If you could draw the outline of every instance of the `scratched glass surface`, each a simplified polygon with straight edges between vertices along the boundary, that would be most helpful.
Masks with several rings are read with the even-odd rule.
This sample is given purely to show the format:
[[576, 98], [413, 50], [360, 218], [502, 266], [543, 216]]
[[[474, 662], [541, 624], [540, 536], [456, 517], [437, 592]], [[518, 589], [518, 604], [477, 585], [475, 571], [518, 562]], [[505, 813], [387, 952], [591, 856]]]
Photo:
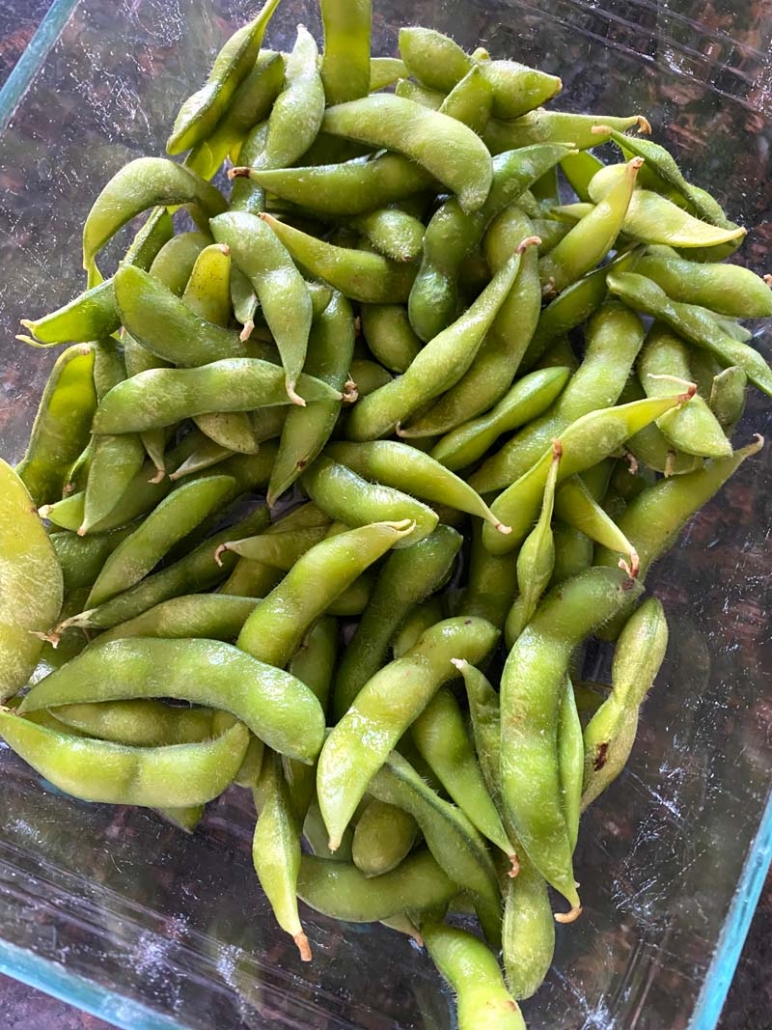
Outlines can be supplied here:
[[[650, 575], [649, 586], [666, 604], [672, 630], [667, 663], [648, 702], [629, 768], [583, 819], [577, 867], [586, 912], [575, 925], [559, 928], [555, 967], [541, 993], [524, 1007], [530, 1030], [676, 1030], [713, 1027], [745, 923], [737, 883], [765, 864], [769, 830], [759, 832], [768, 792], [772, 734], [772, 651], [769, 632], [772, 477], [768, 447], [691, 524], [675, 551]], [[316, 961], [303, 967], [273, 921], [251, 868], [250, 843], [254, 814], [246, 793], [234, 789], [210, 807], [202, 829], [189, 838], [148, 812], [81, 803], [57, 794], [4, 749], [0, 755], [0, 963], [123, 1026], [234, 1030], [283, 1027], [450, 1028], [452, 1006], [425, 957], [404, 938], [381, 927], [344, 926], [304, 912]], [[82, 222], [96, 191], [128, 158], [160, 152], [178, 104], [197, 85], [221, 42], [256, 6], [245, 0], [80, 0], [0, 138], [0, 321], [0, 451], [10, 460], [19, 458], [53, 353], [14, 342], [17, 321], [56, 308], [84, 286], [78, 251]], [[772, 112], [772, 11], [767, 3], [684, 0], [457, 0], [376, 1], [375, 47], [393, 54], [400, 23], [424, 23], [450, 33], [467, 48], [483, 42], [494, 56], [522, 58], [563, 76], [562, 108], [614, 114], [644, 112], [692, 180], [714, 191], [732, 216], [751, 228], [741, 259], [763, 272], [772, 238], [772, 182], [769, 147]], [[319, 35], [319, 18], [311, 1], [285, 0], [267, 35], [270, 46], [288, 48], [298, 21]], [[736, 440], [772, 430], [767, 401], [754, 394]], [[26, 953], [51, 964], [33, 966], [12, 958]]]

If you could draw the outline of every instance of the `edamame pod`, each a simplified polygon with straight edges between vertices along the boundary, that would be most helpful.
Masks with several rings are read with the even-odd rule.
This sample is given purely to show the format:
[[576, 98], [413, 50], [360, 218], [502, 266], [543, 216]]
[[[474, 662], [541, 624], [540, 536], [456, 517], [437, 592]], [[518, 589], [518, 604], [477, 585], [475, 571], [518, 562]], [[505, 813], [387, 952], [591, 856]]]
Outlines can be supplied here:
[[644, 330], [639, 317], [623, 305], [613, 302], [603, 306], [592, 318], [586, 330], [586, 348], [583, 363], [571, 378], [552, 409], [519, 432], [469, 477], [469, 483], [482, 494], [505, 488], [525, 473], [542, 455], [571, 423], [598, 408], [607, 408], [617, 402], [628, 380], [635, 360], [643, 343]]
[[97, 401], [93, 378], [95, 359], [94, 344], [80, 344], [68, 348], [59, 355], [46, 384], [33, 425], [25, 454], [15, 470], [30, 494], [37, 507], [61, 499], [70, 468], [89, 442], [89, 431]]
[[150, 747], [167, 746], [198, 742], [219, 735], [214, 726], [216, 711], [208, 708], [189, 708], [167, 705], [160, 701], [145, 699], [133, 699], [57, 706], [50, 712], [60, 724], [61, 732], [65, 726], [87, 735], [127, 746]]
[[[333, 432], [341, 409], [341, 402], [333, 397], [310, 402], [303, 410], [289, 410], [281, 434], [279, 449], [271, 474], [267, 495], [267, 503], [272, 508], [278, 499], [316, 458]], [[347, 400], [352, 394], [353, 387], [348, 378], [354, 349], [355, 323], [351, 305], [339, 292], [335, 292], [328, 306], [312, 325], [304, 374], [328, 385], [333, 391], [342, 393]]]
[[689, 261], [667, 246], [649, 246], [636, 261], [634, 270], [657, 284], [675, 301], [698, 305], [728, 316], [743, 318], [769, 317], [772, 313], [772, 291], [764, 279], [747, 269], [735, 264], [701, 263]]
[[[129, 433], [172, 425], [188, 417], [214, 411], [249, 411], [257, 408], [291, 403], [286, 388], [286, 375], [280, 367], [257, 358], [232, 358], [212, 362], [197, 368], [169, 368], [153, 369], [140, 373], [111, 390], [101, 403], [94, 418], [93, 430], [96, 434]], [[310, 400], [340, 400], [339, 393], [322, 381], [301, 373], [295, 383]]]
[[63, 601], [63, 579], [56, 553], [24, 484], [10, 466], [0, 459], [0, 567], [2, 571], [2, 591], [0, 595], [0, 702], [12, 696], [25, 684], [36, 665], [43, 646], [43, 635], [57, 619]]
[[[562, 433], [559, 438], [563, 453], [557, 476], [559, 482], [576, 473], [590, 468], [611, 454], [630, 437], [670, 409], [690, 399], [695, 389], [692, 384], [692, 392], [663, 398], [654, 398], [593, 412], [580, 418]], [[498, 533], [487, 523], [483, 526], [483, 543], [494, 554], [503, 553], [514, 548], [523, 541], [538, 510], [552, 458], [552, 449], [546, 451], [534, 466], [518, 480], [497, 497], [491, 509], [498, 518], [512, 526], [512, 533], [506, 536]]]
[[609, 290], [635, 309], [661, 320], [687, 340], [711, 352], [723, 366], [736, 365], [743, 369], [751, 382], [768, 395], [772, 397], [772, 371], [762, 356], [751, 347], [729, 336], [708, 313], [697, 307], [674, 301], [655, 283], [641, 275], [628, 272], [621, 273], [615, 271], [609, 275], [607, 281]]
[[123, 265], [114, 276], [116, 303], [126, 330], [144, 347], [158, 357], [182, 367], [193, 367], [223, 359], [247, 357], [256, 353], [256, 345], [240, 341], [238, 333], [211, 324], [198, 317], [160, 281], [138, 268]]
[[235, 641], [244, 623], [258, 602], [250, 597], [230, 596], [218, 593], [213, 594], [201, 593], [173, 597], [150, 608], [134, 618], [118, 624], [98, 636], [92, 643], [96, 648], [111, 640], [133, 637], [151, 637], [174, 638], [201, 637], [216, 640]]
[[643, 162], [639, 157], [626, 164], [624, 176], [599, 202], [590, 213], [577, 224], [540, 262], [540, 275], [543, 286], [551, 293], [559, 293], [598, 265], [612, 248], [624, 224], [634, 191], [637, 174]]
[[35, 686], [26, 696], [20, 714], [65, 704], [161, 697], [174, 698], [229, 711], [273, 749], [310, 764], [318, 753], [324, 734], [324, 718], [319, 702], [311, 690], [290, 674], [258, 661], [229, 644], [202, 639], [171, 640], [136, 638], [112, 641], [102, 646], [87, 650]]
[[393, 552], [385, 563], [356, 632], [345, 650], [336, 678], [332, 712], [337, 720], [344, 715], [362, 687], [380, 668], [387, 653], [389, 644], [410, 606], [419, 603], [444, 584], [449, 576], [462, 543], [462, 536], [449, 526], [439, 525], [434, 531], [416, 544]]
[[308, 628], [361, 573], [412, 530], [413, 522], [405, 521], [372, 523], [327, 539], [307, 551], [285, 577], [257, 607], [245, 624], [237, 640], [237, 647], [278, 667], [284, 667], [300, 644]]
[[298, 883], [298, 896], [311, 908], [325, 915], [348, 922], [375, 922], [406, 911], [418, 911], [446, 904], [458, 891], [458, 886], [445, 873], [428, 850], [423, 849], [409, 857], [395, 869], [376, 878], [368, 878], [353, 864], [307, 855], [302, 855]]
[[354, 863], [368, 878], [380, 876], [398, 867], [411, 851], [418, 832], [418, 827], [412, 815], [398, 806], [373, 799], [367, 805], [355, 828], [352, 847], [352, 856]]
[[459, 1030], [473, 1030], [485, 1026], [502, 1030], [525, 1030], [526, 1026], [519, 1008], [507, 989], [495, 955], [477, 938], [464, 930], [438, 923], [421, 923], [421, 933], [432, 960], [456, 996]]
[[305, 361], [313, 316], [312, 303], [307, 286], [287, 251], [275, 234], [259, 218], [244, 212], [231, 212], [212, 220], [211, 229], [217, 241], [228, 246], [235, 262], [252, 283], [268, 326], [276, 342], [286, 374], [286, 386], [288, 395], [293, 402], [304, 406], [305, 400], [296, 393], [295, 389]]
[[414, 447], [395, 441], [384, 441], [360, 443], [335, 442], [327, 447], [326, 454], [334, 460], [346, 466], [359, 475], [383, 485], [401, 489], [424, 500], [448, 506], [482, 518], [500, 532], [506, 534], [509, 530], [495, 518], [486, 504], [466, 483], [430, 456]]
[[548, 409], [560, 394], [570, 377], [570, 368], [557, 366], [532, 372], [517, 381], [497, 405], [484, 415], [463, 424], [440, 439], [430, 453], [433, 458], [452, 470], [462, 469], [474, 463], [490, 448], [501, 435], [532, 421]]
[[[697, 394], [677, 411], [665, 413], [656, 423], [675, 449], [702, 457], [713, 458], [726, 457], [731, 454], [731, 446], [721, 426], [711, 411], [705, 399]], [[674, 383], [679, 380], [688, 382], [690, 377], [688, 348], [679, 337], [660, 324], [655, 324], [648, 334], [638, 360], [638, 370], [641, 384], [648, 397], [664, 396], [672, 391]]]
[[432, 533], [438, 522], [438, 516], [431, 508], [406, 493], [388, 485], [368, 482], [345, 465], [323, 455], [302, 475], [302, 485], [307, 494], [326, 514], [348, 526], [364, 526], [384, 518], [395, 521], [412, 519], [412, 529], [404, 538], [403, 547], [409, 547]]
[[403, 302], [407, 300], [416, 271], [412, 264], [392, 261], [376, 253], [337, 246], [309, 235], [267, 214], [261, 214], [266, 231], [271, 230], [296, 261], [327, 282], [349, 299], [366, 303]]
[[180, 807], [204, 804], [221, 794], [234, 779], [246, 751], [248, 735], [245, 725], [237, 722], [215, 740], [153, 748], [128, 747], [110, 742], [84, 738], [75, 739], [65, 731], [60, 733], [0, 709], [0, 732], [8, 745], [39, 773], [61, 790], [84, 800], [115, 804], [131, 804], [149, 807]]
[[472, 130], [447, 115], [427, 110], [408, 100], [386, 94], [378, 94], [327, 109], [322, 124], [322, 131], [403, 154], [418, 164], [458, 195], [462, 208], [466, 211], [478, 210], [486, 200], [492, 180], [492, 162], [487, 148]]
[[155, 206], [189, 205], [191, 214], [205, 226], [208, 220], [226, 209], [226, 202], [218, 190], [192, 171], [164, 158], [146, 157], [136, 159], [123, 166], [104, 187], [92, 206], [84, 225], [83, 236], [83, 267], [88, 271], [94, 267], [96, 255], [112, 236], [126, 223], [146, 209]]
[[[317, 793], [333, 851], [338, 847], [343, 833], [371, 780], [400, 738], [438, 689], [454, 676], [453, 657], [465, 658], [473, 663], [481, 661], [494, 645], [499, 631], [482, 619], [460, 617], [443, 621], [425, 632], [416, 645], [404, 655], [381, 670], [362, 688], [346, 714], [328, 736], [319, 759], [317, 778]], [[400, 683], [399, 693], [395, 692], [393, 683]]]
[[555, 948], [555, 925], [546, 882], [544, 878], [527, 858], [521, 855], [521, 867], [517, 878], [507, 880], [504, 890], [504, 910], [502, 932], [502, 954], [506, 980], [509, 990], [516, 999], [523, 1000], [533, 996], [541, 986], [552, 964]]
[[557, 479], [562, 457], [562, 446], [559, 441], [554, 441], [552, 449], [552, 457], [546, 479], [540, 513], [534, 528], [523, 542], [517, 558], [517, 576], [519, 595], [508, 615], [505, 630], [505, 638], [508, 648], [512, 645], [533, 616], [540, 599], [551, 579], [554, 568], [555, 554], [552, 524]]
[[476, 828], [508, 857], [515, 869], [517, 864], [515, 849], [507, 836], [489, 792], [470, 743], [459, 706], [452, 694], [444, 687], [435, 695], [415, 721], [411, 729], [413, 740], [419, 752], [449, 795]]
[[300, 829], [278, 755], [269, 752], [264, 759], [260, 779], [253, 792], [258, 815], [253, 841], [252, 853], [255, 870], [272, 907], [279, 926], [292, 937], [304, 962], [312, 961], [310, 946], [300, 920], [297, 899], [297, 886], [301, 858]]
[[387, 434], [424, 404], [456, 384], [468, 369], [479, 349], [484, 337], [515, 281], [520, 265], [521, 255], [517, 252], [495, 276], [479, 297], [460, 318], [437, 336], [421, 350], [404, 374], [358, 402], [347, 421], [346, 431], [349, 438], [356, 441], [374, 440]]
[[266, 0], [259, 14], [251, 21], [235, 32], [218, 53], [205, 85], [185, 101], [177, 114], [172, 132], [167, 143], [167, 153], [174, 155], [189, 149], [210, 135], [215, 129], [218, 122], [225, 114], [237, 88], [249, 73], [258, 55], [266, 28], [280, 0]]
[[172, 491], [132, 534], [125, 538], [108, 557], [87, 598], [86, 608], [94, 608], [132, 587], [152, 570], [177, 541], [181, 540], [218, 507], [226, 497], [232, 497], [236, 482], [231, 476], [213, 476], [185, 484]]
[[483, 140], [493, 155], [532, 144], [551, 142], [566, 142], [580, 150], [590, 149], [599, 146], [611, 137], [616, 128], [621, 132], [636, 125], [643, 131], [650, 131], [648, 121], [640, 115], [625, 117], [584, 115], [540, 109], [529, 112], [512, 121], [501, 121], [491, 117], [483, 134]]
[[654, 681], [664, 659], [668, 641], [668, 627], [662, 606], [657, 598], [649, 598], [627, 621], [617, 641], [612, 669], [612, 692], [595, 713], [584, 731], [584, 783], [581, 800], [583, 810], [618, 776], [628, 759], [635, 739], [640, 707]]
[[408, 761], [397, 752], [392, 752], [370, 782], [368, 790], [378, 800], [397, 805], [413, 815], [432, 854], [445, 871], [461, 888], [470, 892], [487, 938], [496, 945], [500, 938], [500, 896], [494, 867], [482, 838], [462, 811], [444, 800], [422, 779]]
[[576, 918], [581, 909], [572, 873], [571, 848], [561, 797], [557, 743], [558, 715], [571, 652], [576, 645], [642, 593], [642, 587], [617, 569], [591, 569], [553, 589], [516, 641], [508, 657], [501, 680], [501, 775], [506, 818], [537, 869], [573, 906], [568, 918]]
[[327, 105], [331, 106], [367, 96], [371, 89], [371, 75], [370, 43], [371, 39], [372, 7], [370, 0], [321, 0], [321, 11], [324, 34], [324, 50], [321, 67], [321, 74]]

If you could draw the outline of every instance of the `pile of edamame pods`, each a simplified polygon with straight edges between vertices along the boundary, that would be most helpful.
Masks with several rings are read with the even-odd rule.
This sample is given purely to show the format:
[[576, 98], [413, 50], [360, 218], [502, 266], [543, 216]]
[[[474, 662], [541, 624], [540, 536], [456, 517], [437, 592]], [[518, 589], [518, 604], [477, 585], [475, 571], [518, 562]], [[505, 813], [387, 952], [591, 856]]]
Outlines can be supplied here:
[[[280, 1], [271, 0], [224, 45], [203, 87], [181, 106], [164, 156], [132, 160], [102, 188], [82, 233], [87, 289], [64, 308], [24, 323], [30, 345], [67, 345], [52, 368], [24, 457], [15, 469], [0, 464], [0, 733], [47, 780], [79, 799], [150, 807], [192, 832], [206, 804], [234, 783], [254, 792], [254, 866], [281, 926], [311, 960], [299, 904], [346, 922], [380, 921], [422, 943], [456, 994], [461, 1028], [524, 1027], [518, 1001], [535, 994], [551, 965], [556, 925], [582, 913], [572, 866], [581, 813], [621, 771], [633, 745], [641, 705], [663, 661], [668, 635], [663, 605], [642, 586], [647, 573], [691, 517], [764, 442], [732, 448], [748, 382], [772, 396], [772, 373], [739, 320], [772, 315], [770, 286], [728, 258], [745, 235], [707, 192], [687, 182], [642, 116], [572, 115], [546, 106], [562, 88], [556, 76], [460, 46], [429, 27], [401, 30], [398, 58], [371, 57], [370, 0], [322, 0], [323, 48], [302, 25], [289, 55], [262, 49], [263, 34]], [[610, 685], [581, 681], [582, 644], [593, 634], [615, 643]], [[102, 278], [99, 254], [121, 228], [146, 216], [113, 276]], [[172, 214], [186, 209], [197, 228], [184, 232]], [[464, 928], [474, 911], [486, 942]], [[210, 182], [230, 162], [224, 191]]]

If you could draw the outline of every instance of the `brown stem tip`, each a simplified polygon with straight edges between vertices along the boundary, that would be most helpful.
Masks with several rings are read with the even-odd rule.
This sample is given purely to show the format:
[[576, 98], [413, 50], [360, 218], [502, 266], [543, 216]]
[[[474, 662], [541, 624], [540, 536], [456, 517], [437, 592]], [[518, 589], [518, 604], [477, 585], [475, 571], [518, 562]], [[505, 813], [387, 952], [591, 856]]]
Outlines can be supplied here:
[[241, 166], [229, 169], [227, 173], [229, 180], [242, 177], [248, 178], [250, 173], [250, 167]]
[[308, 939], [305, 933], [301, 931], [293, 936], [293, 939], [299, 951], [301, 960], [304, 962], [312, 962], [312, 953]]
[[554, 916], [555, 921], [562, 924], [574, 923], [582, 913], [582, 909], [581, 905], [571, 907], [570, 912], [562, 913], [555, 913]]

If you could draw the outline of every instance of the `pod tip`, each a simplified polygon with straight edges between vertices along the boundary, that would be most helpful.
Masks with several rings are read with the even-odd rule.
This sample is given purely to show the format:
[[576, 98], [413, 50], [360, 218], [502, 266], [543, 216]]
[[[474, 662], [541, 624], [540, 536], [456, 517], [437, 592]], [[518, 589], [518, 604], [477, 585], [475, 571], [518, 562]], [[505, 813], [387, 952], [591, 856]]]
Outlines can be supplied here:
[[573, 905], [569, 912], [563, 913], [555, 913], [554, 916], [555, 921], [562, 924], [567, 924], [575, 922], [579, 918], [582, 913], [582, 905]]
[[308, 939], [305, 933], [302, 931], [292, 936], [300, 954], [301, 961], [306, 962], [312, 962], [312, 953]]

